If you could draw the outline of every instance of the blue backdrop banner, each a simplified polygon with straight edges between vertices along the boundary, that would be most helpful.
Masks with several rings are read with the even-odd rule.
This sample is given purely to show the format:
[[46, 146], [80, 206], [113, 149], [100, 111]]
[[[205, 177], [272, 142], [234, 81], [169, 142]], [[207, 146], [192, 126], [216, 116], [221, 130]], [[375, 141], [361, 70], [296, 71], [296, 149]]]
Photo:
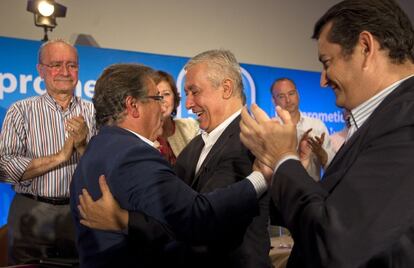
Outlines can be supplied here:
[[[248, 64], [241, 64], [244, 84], [248, 105], [255, 102], [273, 117], [275, 113], [274, 106], [271, 100], [270, 87], [274, 79], [282, 77], [289, 77], [295, 81], [300, 95], [300, 110], [310, 116], [319, 118], [324, 121], [331, 133], [340, 130], [344, 123], [340, 110], [335, 105], [333, 92], [328, 89], [322, 89], [319, 85], [320, 73], [307, 71]], [[10, 38], [0, 36], [0, 122], [2, 122], [8, 107], [17, 100], [45, 93], [45, 87], [43, 81], [39, 76], [36, 70], [37, 54], [41, 42]], [[116, 63], [138, 63], [150, 66], [155, 69], [163, 70], [173, 75], [176, 80], [181, 96], [185, 96], [183, 89], [185, 79], [183, 67], [189, 58], [165, 55], [78, 46], [78, 51], [80, 60], [79, 81], [75, 94], [90, 101], [93, 96], [95, 82], [106, 66]], [[10, 185], [0, 183], [0, 226], [6, 222], [10, 202], [14, 194]], [[183, 97], [178, 112], [177, 117], [188, 117], [193, 115], [185, 109], [185, 97]]]

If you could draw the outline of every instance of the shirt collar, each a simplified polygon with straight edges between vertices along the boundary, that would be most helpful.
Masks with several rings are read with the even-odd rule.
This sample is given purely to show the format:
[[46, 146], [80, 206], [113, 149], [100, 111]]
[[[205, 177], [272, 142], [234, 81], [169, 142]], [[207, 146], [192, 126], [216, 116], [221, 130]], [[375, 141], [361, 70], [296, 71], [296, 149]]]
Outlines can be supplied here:
[[299, 125], [303, 124], [305, 119], [304, 118], [304, 114], [300, 111], [299, 110], [300, 116], [300, 118], [297, 124], [298, 125]]
[[230, 124], [235, 118], [241, 114], [241, 109], [240, 109], [229, 117], [219, 125], [213, 130], [209, 133], [206, 132], [202, 130], [202, 138], [205, 144], [214, 144], [218, 139], [224, 131]]
[[[41, 96], [45, 99], [45, 100], [47, 104], [59, 111], [63, 109], [49, 93], [46, 93]], [[71, 99], [70, 103], [68, 107], [68, 111], [71, 111], [79, 102], [80, 101], [79, 98], [73, 95]]]
[[355, 127], [357, 128], [361, 127], [368, 118], [373, 112], [387, 96], [391, 93], [402, 83], [406, 80], [414, 76], [414, 75], [411, 75], [398, 81], [389, 86], [375, 95], [358, 106], [351, 110], [352, 115], [350, 121], [351, 127]]
[[150, 140], [135, 132], [129, 129], [125, 129], [127, 128], [124, 129], [132, 133], [138, 137], [146, 143], [152, 147], [155, 147], [154, 144], [155, 143]]

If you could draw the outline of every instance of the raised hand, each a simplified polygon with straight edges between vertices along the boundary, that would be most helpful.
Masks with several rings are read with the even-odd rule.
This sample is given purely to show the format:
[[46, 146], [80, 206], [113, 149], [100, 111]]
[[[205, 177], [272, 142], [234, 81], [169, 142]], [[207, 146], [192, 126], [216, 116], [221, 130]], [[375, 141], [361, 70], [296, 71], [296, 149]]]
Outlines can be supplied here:
[[308, 140], [308, 141], [313, 153], [317, 156], [322, 165], [325, 166], [327, 162], [328, 158], [328, 154], [327, 153], [322, 146], [323, 146], [324, 141], [325, 137], [325, 133], [322, 133], [321, 136], [310, 137]]
[[299, 142], [298, 150], [299, 158], [302, 164], [305, 168], [307, 168], [309, 164], [312, 152], [312, 148], [310, 144], [309, 143], [309, 134], [312, 130], [312, 128], [310, 128], [303, 134]]
[[66, 129], [68, 132], [70, 137], [72, 137], [74, 141], [74, 146], [76, 150], [77, 151], [82, 154], [86, 146], [86, 141], [89, 130], [83, 116], [76, 116], [69, 119], [66, 122]]
[[288, 155], [297, 155], [296, 147], [297, 149], [296, 127], [292, 121], [289, 113], [278, 106], [276, 109], [279, 116], [282, 119], [283, 125], [276, 120], [270, 119], [266, 113], [255, 104], [253, 104], [251, 108], [254, 118], [249, 114], [246, 108], [243, 109], [241, 114], [242, 118], [240, 125], [241, 131], [240, 138], [243, 143], [256, 157], [258, 159], [273, 170], [281, 158]]

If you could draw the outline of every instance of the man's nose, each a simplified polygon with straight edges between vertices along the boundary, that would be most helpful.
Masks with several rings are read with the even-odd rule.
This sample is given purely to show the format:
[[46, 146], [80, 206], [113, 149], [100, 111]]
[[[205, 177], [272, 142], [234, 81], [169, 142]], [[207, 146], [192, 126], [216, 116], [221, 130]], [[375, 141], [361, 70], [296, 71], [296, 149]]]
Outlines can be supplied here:
[[63, 64], [62, 65], [59, 71], [60, 71], [60, 73], [66, 76], [69, 74], [69, 69], [67, 65]]
[[320, 86], [323, 87], [327, 87], [329, 83], [328, 81], [329, 81], [327, 77], [326, 71], [324, 69], [321, 74], [320, 81]]
[[192, 94], [188, 94], [186, 97], [185, 105], [187, 110], [191, 109], [194, 105], [193, 99], [191, 95]]

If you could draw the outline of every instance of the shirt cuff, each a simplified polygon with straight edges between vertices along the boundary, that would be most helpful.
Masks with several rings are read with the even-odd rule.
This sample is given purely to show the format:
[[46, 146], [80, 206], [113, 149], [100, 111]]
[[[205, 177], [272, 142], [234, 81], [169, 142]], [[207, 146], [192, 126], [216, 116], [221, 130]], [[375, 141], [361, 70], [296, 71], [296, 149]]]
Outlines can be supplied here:
[[253, 171], [249, 176], [248, 174], [247, 179], [252, 183], [254, 188], [255, 188], [257, 195], [258, 198], [264, 193], [266, 192], [268, 187], [265, 179], [261, 172], [255, 171]]

